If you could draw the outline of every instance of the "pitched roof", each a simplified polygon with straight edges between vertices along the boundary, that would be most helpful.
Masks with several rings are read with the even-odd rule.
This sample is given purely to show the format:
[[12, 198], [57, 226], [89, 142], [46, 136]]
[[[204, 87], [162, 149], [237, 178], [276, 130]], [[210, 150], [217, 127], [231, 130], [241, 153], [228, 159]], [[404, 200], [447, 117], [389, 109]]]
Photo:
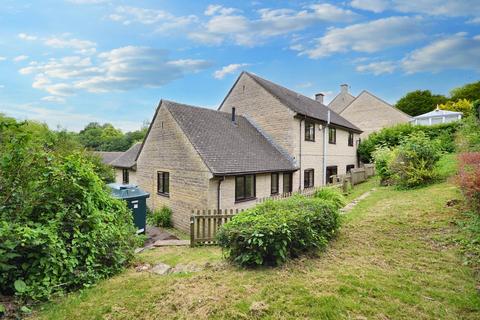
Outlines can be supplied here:
[[340, 92], [328, 105], [328, 107], [339, 114], [356, 98], [348, 92]]
[[123, 154], [123, 152], [108, 152], [98, 151], [94, 151], [93, 154], [99, 156], [104, 164], [109, 164]]
[[136, 163], [136, 158], [141, 148], [142, 142], [141, 144], [140, 142], [135, 144], [110, 163], [112, 166], [120, 168], [132, 168]]
[[[323, 104], [317, 101], [286, 88], [253, 74], [247, 72], [243, 72], [249, 76], [267, 91], [279, 100], [283, 104], [298, 114], [320, 120], [326, 122], [328, 121], [328, 112], [329, 108]], [[330, 120], [332, 124], [359, 132], [363, 131], [331, 109]]]
[[446, 110], [443, 110], [438, 108], [434, 110], [424, 114], [419, 115], [414, 117], [414, 119], [425, 118], [433, 117], [446, 116], [454, 116], [463, 115], [463, 113], [462, 112], [458, 112]]
[[161, 100], [160, 107], [165, 106], [212, 173], [216, 175], [229, 175], [243, 173], [286, 171], [293, 171], [297, 169], [290, 159], [282, 153], [243, 116], [236, 116], [236, 122], [231, 122], [231, 114], [223, 112], [181, 104], [165, 100]]

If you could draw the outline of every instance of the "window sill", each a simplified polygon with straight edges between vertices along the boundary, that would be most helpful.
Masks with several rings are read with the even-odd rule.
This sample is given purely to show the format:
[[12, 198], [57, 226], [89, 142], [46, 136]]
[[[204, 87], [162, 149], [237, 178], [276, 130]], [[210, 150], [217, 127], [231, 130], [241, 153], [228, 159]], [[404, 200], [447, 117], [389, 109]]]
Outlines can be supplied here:
[[315, 140], [309, 140], [305, 139], [304, 141], [309, 142], [315, 142]]
[[336, 142], [329, 142], [329, 144], [336, 145]]
[[251, 197], [249, 198], [242, 199], [236, 200], [235, 199], [235, 204], [238, 203], [248, 202], [254, 200], [258, 199], [255, 197]]
[[169, 198], [170, 196], [170, 194], [169, 193], [165, 193], [157, 192], [157, 196], [158, 195]]
[[271, 193], [271, 196], [279, 195], [279, 192], [274, 192], [276, 193]]

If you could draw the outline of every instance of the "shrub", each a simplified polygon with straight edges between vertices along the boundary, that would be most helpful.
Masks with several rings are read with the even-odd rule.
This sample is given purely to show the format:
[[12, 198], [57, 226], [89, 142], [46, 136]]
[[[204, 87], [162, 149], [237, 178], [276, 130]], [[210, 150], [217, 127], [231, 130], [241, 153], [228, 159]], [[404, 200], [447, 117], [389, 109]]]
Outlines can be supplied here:
[[469, 153], [463, 153], [459, 155], [459, 166], [458, 183], [469, 204], [475, 211], [480, 213], [480, 152], [471, 152]]
[[340, 190], [332, 188], [322, 188], [318, 190], [317, 190], [314, 195], [315, 198], [320, 199], [331, 202], [335, 208], [339, 209], [345, 206], [346, 202], [344, 195], [340, 192]]
[[393, 174], [390, 169], [390, 165], [394, 157], [394, 153], [390, 148], [386, 147], [379, 147], [373, 154], [374, 161], [376, 174], [380, 177], [380, 183], [383, 185], [387, 185], [391, 183], [391, 179]]
[[45, 299], [57, 292], [67, 291], [91, 285], [101, 279], [114, 274], [121, 270], [133, 256], [133, 251], [137, 243], [131, 213], [123, 201], [113, 199], [103, 183], [95, 173], [93, 164], [80, 153], [74, 151], [69, 154], [52, 150], [50, 145], [30, 132], [27, 125], [0, 121], [0, 294], [7, 295], [13, 294], [34, 299]]
[[456, 136], [457, 150], [463, 152], [480, 151], [480, 120], [473, 115], [464, 118]]
[[286, 200], [268, 201], [237, 215], [229, 222], [223, 225], [217, 235], [218, 243], [224, 250], [226, 257], [233, 262], [243, 266], [276, 265], [281, 264], [291, 257], [295, 257], [303, 253], [324, 248], [329, 240], [335, 235], [339, 225], [338, 209], [330, 201], [314, 198], [308, 198], [301, 196], [295, 196]]
[[166, 228], [174, 226], [173, 225], [171, 219], [172, 214], [172, 210], [169, 208], [165, 206], [164, 206], [159, 210], [157, 210], [152, 212], [148, 212], [147, 220], [150, 225], [158, 227], [162, 227]]

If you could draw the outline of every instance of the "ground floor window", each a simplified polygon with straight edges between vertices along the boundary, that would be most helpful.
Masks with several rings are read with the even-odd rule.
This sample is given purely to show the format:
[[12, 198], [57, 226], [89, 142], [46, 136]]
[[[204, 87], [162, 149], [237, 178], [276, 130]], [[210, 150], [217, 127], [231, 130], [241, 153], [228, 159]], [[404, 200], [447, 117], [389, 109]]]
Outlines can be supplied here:
[[288, 193], [292, 192], [292, 173], [290, 172], [283, 174], [283, 193]]
[[271, 176], [271, 194], [278, 194], [279, 192], [279, 174], [277, 173], [272, 173]]
[[334, 176], [338, 174], [338, 167], [336, 166], [328, 166], [326, 169], [326, 178], [328, 183], [333, 183], [333, 177], [331, 176]]
[[351, 164], [352, 165], [347, 165], [346, 168], [346, 172], [349, 173], [350, 173], [351, 169], [355, 168], [355, 165]]
[[129, 184], [129, 170], [127, 169], [122, 169], [122, 183], [125, 184]]
[[241, 201], [248, 200], [254, 198], [255, 198], [256, 193], [255, 182], [255, 175], [243, 175], [241, 176], [236, 176], [235, 179], [235, 201]]
[[163, 195], [169, 195], [169, 173], [167, 172], [158, 171], [157, 174], [157, 193]]
[[306, 169], [308, 170], [304, 170], [304, 188], [310, 188], [314, 186], [314, 169]]

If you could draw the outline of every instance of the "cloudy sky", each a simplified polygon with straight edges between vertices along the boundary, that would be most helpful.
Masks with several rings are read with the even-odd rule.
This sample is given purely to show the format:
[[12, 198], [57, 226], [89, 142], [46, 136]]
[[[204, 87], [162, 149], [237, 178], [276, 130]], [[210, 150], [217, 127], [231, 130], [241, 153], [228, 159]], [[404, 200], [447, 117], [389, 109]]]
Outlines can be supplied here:
[[109, 122], [125, 130], [138, 129], [143, 121], [151, 119], [155, 108], [161, 98], [213, 108], [217, 106], [242, 70], [247, 70], [309, 96], [323, 91], [329, 100], [338, 92], [340, 83], [348, 83], [354, 95], [365, 88], [392, 103], [409, 91], [417, 89], [430, 89], [435, 92], [447, 94], [450, 88], [480, 79], [480, 1], [415, 0], [275, 1], [236, 1], [58, 0], [31, 1], [1, 0], [0, 8], [0, 112], [22, 119], [27, 118], [47, 122], [50, 126], [78, 130], [90, 121]]

